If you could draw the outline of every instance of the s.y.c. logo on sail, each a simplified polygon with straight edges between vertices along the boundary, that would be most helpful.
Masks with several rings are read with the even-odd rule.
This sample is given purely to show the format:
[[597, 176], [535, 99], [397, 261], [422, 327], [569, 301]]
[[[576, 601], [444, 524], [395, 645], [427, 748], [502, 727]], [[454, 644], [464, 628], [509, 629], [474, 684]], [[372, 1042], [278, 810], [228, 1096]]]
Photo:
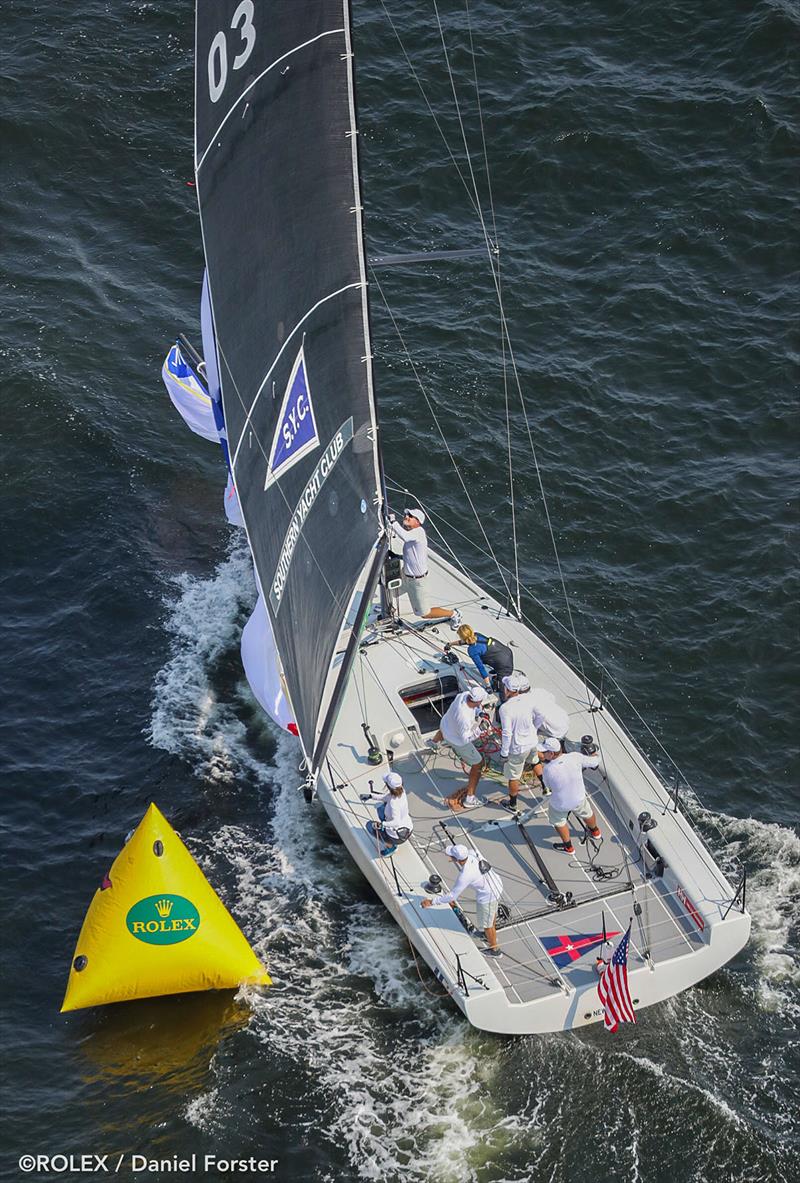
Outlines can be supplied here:
[[308, 382], [303, 348], [301, 347], [292, 369], [282, 403], [269, 457], [264, 488], [266, 490], [307, 454], [319, 446], [319, 441]]
[[198, 929], [200, 922], [200, 912], [191, 901], [182, 896], [174, 894], [165, 894], [158, 896], [150, 896], [138, 901], [128, 912], [126, 919], [127, 930], [137, 939], [149, 944], [165, 945], [178, 943], [189, 939]]

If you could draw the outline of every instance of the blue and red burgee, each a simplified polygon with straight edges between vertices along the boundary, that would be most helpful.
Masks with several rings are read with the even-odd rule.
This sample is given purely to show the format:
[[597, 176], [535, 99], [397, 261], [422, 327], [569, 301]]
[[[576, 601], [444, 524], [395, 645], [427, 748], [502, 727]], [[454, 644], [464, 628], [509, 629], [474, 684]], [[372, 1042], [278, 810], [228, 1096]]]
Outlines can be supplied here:
[[606, 933], [594, 933], [564, 934], [553, 936], [545, 936], [541, 938], [544, 948], [553, 959], [554, 963], [560, 968], [567, 966], [581, 957], [589, 950], [619, 935], [619, 930]]

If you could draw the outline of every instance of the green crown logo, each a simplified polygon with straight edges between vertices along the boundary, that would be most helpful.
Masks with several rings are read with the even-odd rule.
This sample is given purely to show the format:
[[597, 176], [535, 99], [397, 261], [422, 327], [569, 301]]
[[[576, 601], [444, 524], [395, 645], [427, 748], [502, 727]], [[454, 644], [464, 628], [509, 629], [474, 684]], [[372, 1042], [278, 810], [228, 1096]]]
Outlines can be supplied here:
[[126, 926], [130, 934], [138, 940], [151, 945], [171, 945], [190, 939], [198, 930], [201, 920], [197, 907], [189, 900], [181, 895], [165, 894], [158, 896], [150, 896], [140, 900], [130, 908], [126, 918]]

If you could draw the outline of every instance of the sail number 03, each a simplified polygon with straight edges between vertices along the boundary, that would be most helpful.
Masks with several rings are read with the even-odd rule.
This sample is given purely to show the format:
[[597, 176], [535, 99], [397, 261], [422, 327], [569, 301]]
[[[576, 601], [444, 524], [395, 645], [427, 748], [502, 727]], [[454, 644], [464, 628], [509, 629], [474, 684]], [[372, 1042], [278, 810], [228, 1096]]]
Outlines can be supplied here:
[[[216, 103], [223, 94], [228, 76], [228, 51], [226, 31], [220, 30], [215, 36], [211, 44], [208, 56], [208, 74], [209, 94], [212, 102]], [[232, 61], [232, 70], [238, 70], [246, 63], [252, 52], [256, 39], [256, 30], [253, 23], [254, 11], [253, 0], [242, 0], [234, 12], [230, 26], [231, 30], [238, 31], [241, 39], [241, 48]]]

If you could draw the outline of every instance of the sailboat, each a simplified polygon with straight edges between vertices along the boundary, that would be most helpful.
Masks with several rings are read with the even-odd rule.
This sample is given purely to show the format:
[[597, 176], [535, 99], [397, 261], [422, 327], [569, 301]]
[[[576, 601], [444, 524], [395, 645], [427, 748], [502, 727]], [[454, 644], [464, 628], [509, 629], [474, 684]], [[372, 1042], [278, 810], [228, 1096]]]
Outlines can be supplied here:
[[[530, 772], [517, 809], [510, 811], [497, 757], [496, 699], [484, 703], [484, 762], [478, 806], [464, 812], [447, 804], [467, 774], [452, 748], [436, 741], [443, 715], [457, 696], [482, 679], [445, 620], [416, 617], [398, 570], [396, 542], [385, 475], [372, 360], [369, 267], [365, 245], [349, 0], [197, 0], [195, 173], [206, 268], [201, 307], [203, 357], [182, 337], [169, 353], [163, 374], [174, 401], [195, 431], [220, 441], [228, 470], [225, 512], [247, 532], [259, 598], [242, 639], [243, 662], [254, 693], [273, 719], [296, 735], [305, 797], [323, 807], [354, 861], [446, 996], [481, 1030], [517, 1035], [570, 1029], [602, 1020], [597, 957], [629, 928], [628, 983], [635, 1012], [692, 986], [730, 960], [749, 939], [744, 874], [725, 873], [686, 814], [677, 783], [670, 787], [614, 717], [603, 695], [528, 623], [519, 591], [508, 597], [483, 587], [469, 572], [457, 548], [429, 550], [427, 581], [431, 603], [453, 607], [513, 652], [515, 668], [559, 703], [570, 719], [564, 748], [598, 753], [599, 766], [584, 773], [600, 839], [575, 821], [575, 855], [556, 850], [544, 789]], [[503, 891], [496, 925], [502, 956], [493, 957], [476, 929], [475, 903], [467, 892], [454, 907], [423, 907], [453, 881], [452, 847], [462, 846], [501, 876]], [[366, 800], [389, 770], [402, 776], [414, 825], [409, 838], [392, 849], [376, 839], [374, 806]]]

